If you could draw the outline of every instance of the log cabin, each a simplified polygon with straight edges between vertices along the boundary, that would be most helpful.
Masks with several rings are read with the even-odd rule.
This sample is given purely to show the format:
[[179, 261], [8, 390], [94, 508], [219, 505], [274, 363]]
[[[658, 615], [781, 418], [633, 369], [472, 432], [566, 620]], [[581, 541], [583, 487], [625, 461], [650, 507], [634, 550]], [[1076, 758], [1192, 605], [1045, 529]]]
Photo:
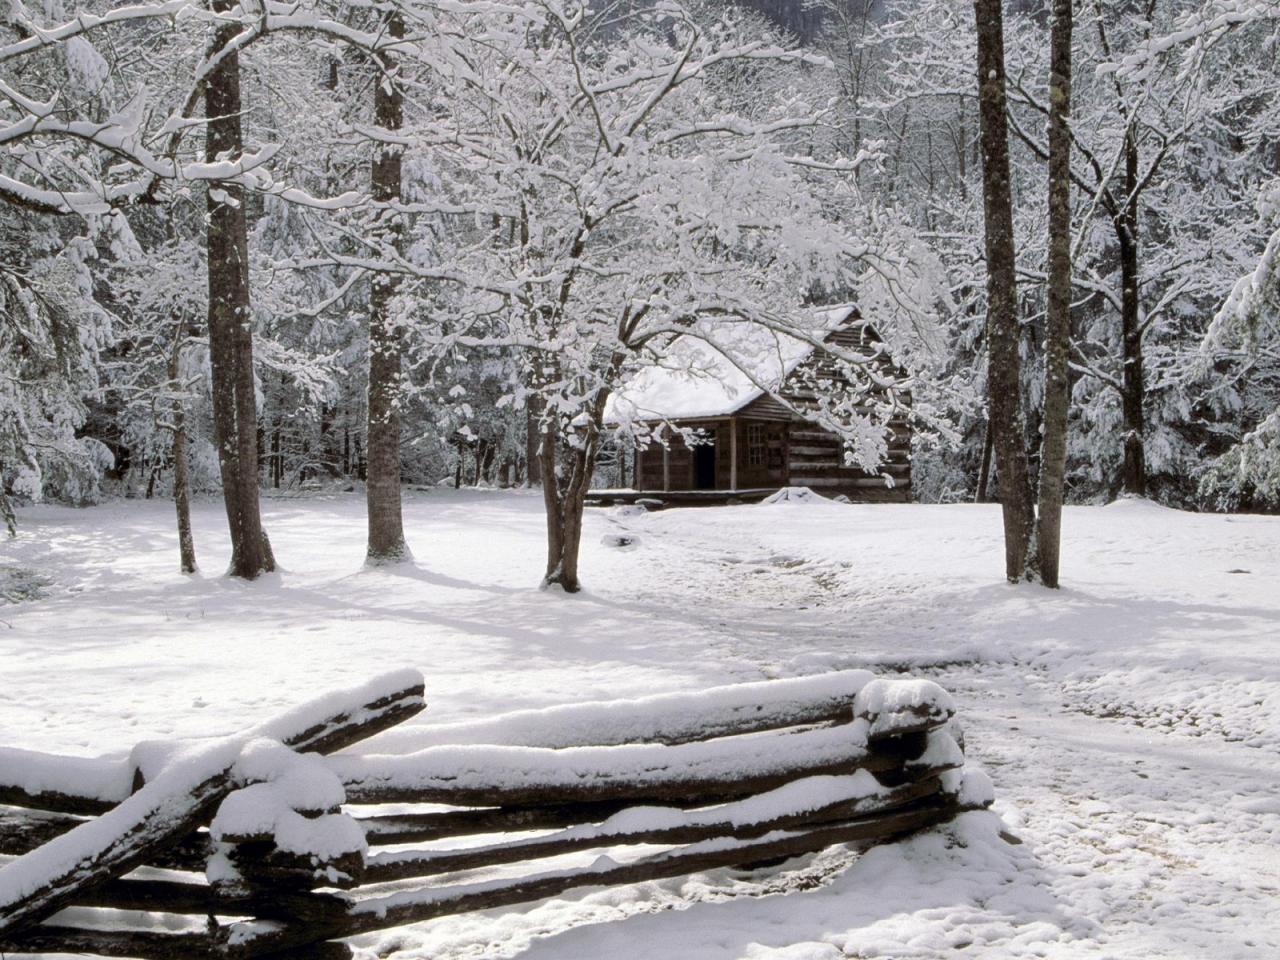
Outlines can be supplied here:
[[[648, 426], [661, 440], [632, 450], [630, 467], [635, 495], [690, 502], [759, 499], [785, 486], [803, 486], [829, 497], [843, 495], [856, 502], [906, 502], [911, 491], [911, 426], [905, 415], [891, 419], [886, 460], [873, 472], [845, 464], [843, 440], [836, 434], [800, 416], [789, 407], [812, 408], [814, 376], [849, 389], [848, 381], [813, 346], [792, 340], [790, 346], [773, 340], [765, 374], [752, 380], [712, 349], [702, 344], [698, 375], [660, 365], [643, 370], [611, 403], [606, 418], [615, 424], [625, 419]], [[888, 373], [901, 374], [874, 328], [850, 304], [818, 311], [827, 341], [852, 352], [869, 355]], [[599, 491], [598, 500], [618, 500]]]

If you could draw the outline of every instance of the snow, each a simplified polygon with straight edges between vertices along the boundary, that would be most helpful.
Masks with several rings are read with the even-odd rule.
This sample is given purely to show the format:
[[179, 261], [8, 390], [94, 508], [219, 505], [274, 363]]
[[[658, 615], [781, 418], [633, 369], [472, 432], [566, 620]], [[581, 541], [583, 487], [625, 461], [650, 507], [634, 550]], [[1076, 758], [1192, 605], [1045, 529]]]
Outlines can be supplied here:
[[[637, 834], [691, 827], [707, 827], [729, 824], [736, 828], [763, 825], [832, 807], [854, 805], [842, 814], [846, 817], [869, 813], [886, 806], [884, 802], [893, 791], [881, 785], [869, 771], [861, 770], [851, 775], [807, 777], [738, 801], [692, 810], [664, 807], [631, 806], [598, 824], [582, 824], [557, 831], [553, 838], [567, 841], [589, 839], [618, 842], [627, 834]], [[378, 853], [369, 858], [369, 863], [392, 863], [403, 859], [422, 860], [418, 851]], [[540, 843], [548, 838], [540, 836], [531, 841], [520, 839], [495, 845], [500, 848], [517, 848], [525, 842]], [[958, 780], [946, 792], [959, 796], [962, 792], [960, 771], [955, 771]], [[979, 796], [971, 791], [967, 797]]]
[[[778, 391], [785, 379], [815, 350], [811, 344], [764, 327], [741, 325], [715, 344], [693, 337], [681, 337], [665, 350], [661, 362], [640, 368], [622, 389], [608, 399], [606, 422], [722, 416], [733, 413], [768, 391]], [[847, 305], [813, 310], [814, 336], [821, 336], [848, 318], [852, 308]]]
[[882, 796], [888, 792], [870, 773], [864, 770], [850, 776], [816, 777], [799, 780], [733, 805], [730, 820], [736, 826], [766, 822], [799, 812], [816, 810], [845, 801], [868, 800]]
[[989, 775], [983, 770], [970, 768], [962, 770], [952, 770], [944, 772], [941, 777], [944, 790], [955, 797], [962, 806], [975, 808], [990, 806], [995, 800], [995, 786]]
[[352, 817], [342, 814], [335, 814], [312, 818], [292, 814], [282, 817], [276, 824], [274, 834], [277, 847], [284, 852], [310, 856], [322, 862], [333, 861], [347, 854], [364, 854], [367, 849], [364, 834], [357, 822]]
[[436, 744], [499, 744], [554, 748], [587, 745], [607, 745], [641, 741], [676, 742], [713, 732], [728, 731], [744, 721], [781, 724], [807, 708], [822, 713], [852, 704], [874, 675], [865, 670], [841, 670], [804, 677], [733, 684], [690, 692], [560, 705], [533, 710], [516, 711], [481, 720], [449, 724], [425, 723], [395, 727], [355, 747], [354, 753], [407, 753]]
[[295, 810], [324, 811], [341, 805], [347, 799], [341, 781], [326, 768], [321, 759], [313, 755], [296, 753], [275, 740], [261, 738], [250, 741], [243, 749], [232, 772], [239, 782], [269, 788], [283, 806]]
[[[443, 887], [411, 890], [357, 901], [352, 908], [353, 915], [368, 914], [383, 917], [395, 910], [409, 906], [451, 900], [512, 885], [509, 878], [472, 882]], [[764, 845], [798, 835], [799, 831], [775, 830], [747, 840], [730, 837], [715, 837], [681, 846], [672, 851], [657, 854], [653, 859], [660, 860], [669, 857], [688, 856]], [[553, 878], [605, 873], [625, 864], [607, 855], [602, 855], [592, 859], [590, 863], [567, 870], [543, 871], [520, 878], [519, 882], [533, 882]]]
[[228, 768], [238, 754], [239, 742], [228, 739], [192, 748], [174, 760], [164, 772], [140, 791], [125, 799], [105, 814], [83, 824], [0, 868], [0, 910], [16, 905], [25, 897], [63, 876], [70, 870], [96, 856], [117, 838], [138, 832], [139, 828], [154, 817], [179, 816], [188, 798], [199, 786]]
[[[375, 672], [414, 665], [426, 676], [428, 710], [375, 742], [384, 754], [425, 749], [445, 736], [520, 739], [505, 713], [853, 669], [933, 680], [949, 693], [966, 734], [967, 766], [985, 769], [994, 791], [966, 770], [961, 795], [996, 797], [993, 809], [860, 856], [838, 847], [759, 871], [720, 870], [653, 883], [579, 891], [523, 907], [452, 917], [357, 939], [362, 955], [433, 958], [764, 960], [857, 958], [1260, 958], [1280, 955], [1280, 806], [1275, 801], [1280, 765], [1280, 517], [1188, 515], [1140, 501], [1066, 509], [1062, 591], [1004, 584], [998, 506], [836, 505], [808, 508], [737, 506], [628, 515], [589, 510], [583, 542], [584, 595], [552, 596], [535, 589], [545, 554], [539, 494], [438, 490], [409, 497], [404, 510], [415, 563], [365, 571], [363, 497], [266, 502], [265, 521], [283, 571], [250, 586], [211, 574], [180, 576], [169, 502], [125, 502], [80, 511], [44, 505], [19, 512], [19, 538], [0, 545], [5, 561], [52, 580], [44, 598], [0, 610], [0, 742], [25, 749], [124, 761], [133, 743], [239, 732], [297, 703]], [[197, 502], [193, 519], [203, 569], [222, 571], [228, 555], [220, 503]], [[590, 711], [559, 725], [551, 714], [528, 714], [531, 737], [577, 736]], [[599, 542], [606, 533], [641, 537], [643, 549], [621, 552]]]
[[132, 784], [131, 770], [126, 764], [94, 758], [49, 754], [0, 745], [0, 786], [12, 786], [29, 793], [54, 792], [94, 797], [109, 802], [118, 802], [129, 795]]
[[[313, 856], [321, 861], [329, 861], [350, 853], [363, 854], [367, 848], [363, 832], [350, 815], [331, 813], [347, 799], [341, 780], [316, 756], [296, 753], [274, 740], [256, 739], [244, 746], [231, 773], [246, 786], [231, 793], [221, 803], [209, 829], [213, 840], [219, 843], [262, 838], [273, 838], [277, 847], [287, 852]], [[220, 865], [212, 872], [220, 876]], [[322, 814], [309, 817], [302, 814]]]
[[914, 723], [939, 723], [955, 715], [955, 705], [950, 695], [935, 682], [927, 680], [887, 680], [882, 678], [871, 681], [860, 691], [854, 703], [853, 712], [856, 717], [870, 721], [869, 737], [874, 738], [889, 735], [898, 730], [908, 728]]
[[[131, 748], [125, 757], [81, 757], [48, 753], [12, 747], [0, 747], [0, 786], [12, 786], [29, 793], [58, 792], [116, 803], [131, 795], [136, 772], [148, 783], [202, 745], [184, 740], [142, 741]], [[237, 760], [243, 782], [276, 777], [275, 771], [283, 764], [299, 765], [294, 753], [274, 741], [291, 738], [307, 730], [310, 737], [323, 732], [326, 720], [342, 715], [357, 721], [371, 714], [362, 707], [353, 709], [353, 704], [372, 703], [422, 683], [421, 673], [410, 669], [393, 670], [346, 690], [332, 690], [285, 711], [238, 737], [249, 753]], [[306, 790], [321, 790], [314, 781], [305, 783]], [[338, 798], [329, 807], [343, 802]]]
[[[116, 787], [115, 773], [105, 786], [103, 772], [111, 768], [142, 771], [146, 784], [100, 816], [84, 822], [50, 842], [0, 867], [0, 907], [17, 905], [25, 897], [77, 870], [93, 866], [119, 837], [145, 837], [184, 817], [193, 796], [210, 780], [228, 773], [244, 782], [264, 777], [268, 782], [233, 792], [224, 800], [210, 830], [217, 841], [228, 835], [275, 834], [280, 848], [325, 859], [349, 852], [364, 852], [364, 835], [352, 818], [342, 814], [307, 820], [293, 810], [337, 807], [345, 798], [342, 783], [314, 757], [298, 755], [274, 740], [262, 740], [263, 733], [284, 739], [325, 730], [325, 721], [338, 715], [361, 716], [352, 706], [393, 694], [422, 681], [414, 670], [389, 672], [357, 687], [320, 696], [254, 728], [254, 733], [202, 740], [142, 743], [131, 752], [128, 765], [101, 760], [70, 760], [63, 780], [55, 781], [44, 774], [61, 759], [26, 751], [10, 751], [5, 758], [18, 771], [11, 779], [44, 790], [53, 782], [66, 786], [79, 770], [87, 770], [86, 784], [70, 792], [108, 794]], [[224, 874], [222, 863], [213, 866], [212, 875]]]
[[[367, 794], [386, 788], [423, 794], [434, 792], [442, 794], [440, 802], [470, 793], [499, 796], [524, 789], [606, 791], [616, 784], [638, 784], [661, 787], [690, 781], [729, 781], [748, 776], [760, 777], [790, 772], [799, 764], [819, 766], [844, 762], [854, 763], [867, 755], [864, 727], [847, 724], [798, 732], [789, 730], [675, 745], [651, 744], [575, 747], [560, 749], [484, 744], [440, 745], [408, 754], [335, 756], [326, 762], [353, 794]], [[938, 748], [937, 756], [948, 755], [945, 745]]]
[[791, 486], [780, 489], [760, 502], [767, 505], [782, 504], [819, 504], [835, 502], [830, 499], [821, 496], [808, 487], [802, 486]]
[[922, 754], [907, 764], [908, 768], [931, 768], [960, 767], [964, 762], [964, 755], [954, 738], [945, 730], [929, 732], [926, 748]]

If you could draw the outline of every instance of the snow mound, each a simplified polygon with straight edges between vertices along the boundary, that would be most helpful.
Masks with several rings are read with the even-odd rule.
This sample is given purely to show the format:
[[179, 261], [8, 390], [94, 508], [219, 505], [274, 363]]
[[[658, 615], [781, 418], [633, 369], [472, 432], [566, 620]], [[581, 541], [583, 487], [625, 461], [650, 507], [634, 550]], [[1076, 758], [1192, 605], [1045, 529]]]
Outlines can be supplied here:
[[762, 504], [796, 503], [811, 504], [832, 502], [826, 498], [816, 493], [812, 489], [802, 486], [783, 487], [762, 501]]
[[1122, 494], [1109, 503], [1104, 505], [1102, 510], [1131, 513], [1138, 515], [1145, 513], [1153, 516], [1174, 514], [1184, 512], [1160, 504], [1148, 498], [1131, 494]]
[[955, 713], [954, 702], [948, 693], [935, 683], [928, 680], [897, 680], [875, 679], [861, 689], [855, 701], [853, 710], [855, 717], [870, 724], [867, 735], [871, 739], [894, 736], [934, 727], [949, 720]]
[[233, 770], [235, 777], [246, 786], [230, 794], [222, 803], [210, 827], [216, 841], [228, 835], [246, 836], [270, 833], [278, 810], [322, 812], [335, 808], [345, 801], [345, 791], [340, 780], [329, 771], [317, 757], [295, 753], [277, 742], [256, 739], [245, 747]]
[[258, 738], [245, 746], [232, 773], [247, 786], [230, 794], [221, 804], [209, 830], [216, 843], [271, 837], [280, 850], [329, 862], [349, 854], [363, 854], [368, 851], [363, 831], [350, 816], [334, 812], [347, 798], [341, 781], [327, 768], [318, 756], [298, 754], [276, 741]]
[[587, 744], [602, 746], [650, 741], [698, 739], [712, 733], [721, 737], [739, 725], [744, 718], [788, 718], [808, 705], [826, 709], [850, 703], [875, 676], [865, 669], [823, 671], [805, 676], [734, 684], [691, 691], [655, 694], [633, 699], [594, 701], [512, 712], [483, 719], [444, 724], [407, 725], [383, 732], [360, 746], [360, 753], [411, 753], [430, 746], [449, 744], [478, 744], [560, 748]]
[[93, 758], [36, 752], [14, 747], [0, 747], [0, 787], [11, 786], [31, 794], [50, 792], [92, 797], [116, 804], [131, 795], [132, 769], [123, 762], [107, 758]]

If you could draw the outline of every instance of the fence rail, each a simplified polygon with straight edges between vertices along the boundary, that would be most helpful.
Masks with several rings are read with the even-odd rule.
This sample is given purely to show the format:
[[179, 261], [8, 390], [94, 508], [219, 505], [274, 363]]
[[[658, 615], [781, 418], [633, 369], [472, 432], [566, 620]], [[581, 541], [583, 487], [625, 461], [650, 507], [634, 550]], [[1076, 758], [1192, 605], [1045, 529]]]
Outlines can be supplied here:
[[[145, 745], [123, 761], [65, 760], [13, 749], [0, 751], [0, 854], [17, 857], [0, 867], [0, 949], [10, 953], [69, 952], [141, 958], [347, 957], [343, 937], [466, 911], [515, 905], [580, 887], [623, 884], [778, 860], [840, 843], [864, 847], [935, 825], [990, 799], [964, 770], [948, 695], [930, 681], [878, 679], [861, 670], [814, 677], [734, 685], [705, 691], [519, 712], [456, 725], [398, 726], [424, 707], [422, 678], [406, 671], [321, 699], [238, 736], [195, 744]], [[124, 921], [77, 927], [57, 913], [66, 906], [189, 916], [186, 929], [160, 931]], [[440, 840], [478, 836], [481, 842], [440, 849]], [[367, 808], [386, 802], [407, 806], [393, 814]]]

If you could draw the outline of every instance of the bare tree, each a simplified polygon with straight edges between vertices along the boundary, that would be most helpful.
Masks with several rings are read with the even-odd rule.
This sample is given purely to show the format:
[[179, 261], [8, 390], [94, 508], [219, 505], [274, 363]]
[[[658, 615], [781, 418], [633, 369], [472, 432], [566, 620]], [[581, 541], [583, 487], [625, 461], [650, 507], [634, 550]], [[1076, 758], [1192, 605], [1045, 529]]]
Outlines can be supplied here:
[[190, 484], [187, 457], [187, 434], [185, 400], [186, 387], [181, 380], [181, 349], [189, 342], [186, 336], [185, 321], [176, 325], [167, 365], [169, 401], [168, 419], [164, 419], [157, 413], [156, 419], [162, 428], [170, 432], [172, 437], [171, 450], [174, 471], [173, 488], [180, 556], [180, 570], [184, 573], [194, 573], [197, 567], [190, 511]]
[[1035, 557], [1030, 559], [1045, 586], [1059, 586], [1061, 520], [1064, 490], [1069, 402], [1069, 361], [1071, 326], [1071, 152], [1070, 119], [1073, 11], [1072, 0], [1053, 0], [1051, 35], [1048, 138], [1048, 249], [1044, 390]]
[[[410, 557], [403, 530], [400, 459], [400, 407], [402, 391], [402, 349], [400, 324], [393, 312], [393, 302], [398, 286], [398, 276], [388, 273], [373, 273], [370, 290], [367, 464], [366, 492], [368, 521], [367, 564], [393, 563]], [[400, 130], [403, 120], [403, 95], [398, 82], [395, 56], [389, 50], [375, 53], [374, 113], [376, 126], [389, 133]], [[385, 203], [400, 200], [402, 175], [401, 146], [389, 143], [377, 143], [374, 148], [371, 177], [372, 198]], [[403, 233], [398, 212], [388, 209], [375, 213], [377, 241], [398, 250]], [[387, 34], [394, 39], [404, 37], [404, 20], [398, 11], [387, 16]]]
[[977, 35], [977, 58], [983, 176], [988, 299], [987, 340], [989, 348], [988, 403], [1003, 514], [1007, 578], [1013, 583], [1022, 579], [1026, 571], [1026, 559], [1034, 528], [1034, 507], [1030, 485], [1021, 394], [1021, 372], [1010, 168], [1006, 115], [1007, 111], [1002, 0], [975, 0]]
[[[273, 554], [261, 522], [258, 485], [257, 422], [253, 359], [245, 189], [238, 183], [224, 182], [207, 190], [208, 316], [214, 429], [224, 498], [232, 544], [230, 575], [251, 580], [275, 567]], [[218, 27], [212, 48], [223, 55], [205, 81], [206, 162], [238, 157], [243, 153], [239, 58], [232, 45], [241, 30], [235, 21]], [[217, 0], [214, 10], [222, 13], [233, 9], [230, 0]]]

